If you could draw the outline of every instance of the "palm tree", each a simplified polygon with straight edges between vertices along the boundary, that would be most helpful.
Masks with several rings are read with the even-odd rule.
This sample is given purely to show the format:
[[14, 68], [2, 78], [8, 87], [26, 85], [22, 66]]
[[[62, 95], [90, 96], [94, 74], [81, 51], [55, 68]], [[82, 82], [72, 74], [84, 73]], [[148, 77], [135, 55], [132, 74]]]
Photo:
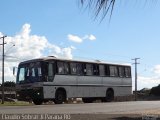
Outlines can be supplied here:
[[[85, 5], [89, 8], [94, 10], [95, 12], [95, 19], [102, 11], [102, 20], [103, 20], [105, 16], [109, 13], [110, 17], [111, 18], [115, 3], [116, 2], [119, 0], [80, 0], [81, 4], [81, 5]], [[149, 1], [157, 3], [156, 2], [159, 0], [143, 0], [144, 4], [145, 3]], [[138, 0], [138, 1], [142, 1], [140, 0]], [[134, 2], [137, 2], [137, 0], [136, 1]]]
[[105, 17], [108, 12], [110, 12], [110, 16], [111, 18], [114, 6], [116, 0], [80, 0], [82, 5], [87, 4], [87, 7], [92, 8], [95, 10], [95, 17], [97, 17], [100, 13], [102, 10], [102, 19]]

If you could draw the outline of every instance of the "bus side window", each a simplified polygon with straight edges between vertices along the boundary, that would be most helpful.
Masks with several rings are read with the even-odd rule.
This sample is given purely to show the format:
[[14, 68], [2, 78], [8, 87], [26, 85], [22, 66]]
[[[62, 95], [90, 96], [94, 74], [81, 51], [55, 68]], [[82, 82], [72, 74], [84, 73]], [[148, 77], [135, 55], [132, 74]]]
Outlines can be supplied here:
[[120, 66], [118, 68], [119, 73], [119, 77], [125, 77], [125, 74], [124, 67]]
[[63, 62], [57, 62], [58, 72], [58, 74], [64, 74], [65, 72], [64, 71], [64, 67]]
[[93, 64], [93, 75], [99, 75], [99, 66], [97, 64]]
[[93, 75], [93, 65], [91, 64], [86, 64], [86, 75]]
[[48, 76], [53, 76], [53, 65], [54, 64], [50, 63], [48, 65]]
[[105, 66], [103, 65], [99, 65], [99, 75], [101, 76], [105, 76]]
[[117, 66], [109, 66], [110, 70], [110, 76], [118, 76], [118, 73]]
[[64, 72], [65, 74], [69, 74], [69, 64], [66, 62], [64, 62]]
[[81, 63], [77, 63], [77, 68], [76, 66], [77, 70], [77, 75], [83, 75], [83, 64]]
[[53, 63], [49, 63], [48, 66], [48, 81], [52, 82], [54, 77], [54, 74]]
[[105, 65], [105, 74], [106, 76], [110, 76], [110, 70], [109, 65]]
[[85, 76], [87, 71], [86, 68], [86, 63], [83, 63], [83, 72]]
[[70, 63], [71, 74], [76, 75], [77, 73], [77, 68], [76, 63]]
[[129, 67], [125, 67], [125, 77], [131, 77], [131, 68]]

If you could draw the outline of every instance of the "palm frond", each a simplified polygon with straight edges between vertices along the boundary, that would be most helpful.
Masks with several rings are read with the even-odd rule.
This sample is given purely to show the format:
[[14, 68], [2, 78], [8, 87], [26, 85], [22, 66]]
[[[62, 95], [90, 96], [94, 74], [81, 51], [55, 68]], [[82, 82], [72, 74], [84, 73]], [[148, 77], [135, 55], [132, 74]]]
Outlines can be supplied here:
[[91, 8], [95, 10], [95, 19], [100, 13], [101, 11], [102, 13], [102, 18], [103, 20], [105, 16], [109, 13], [111, 18], [112, 14], [114, 8], [115, 0], [80, 0], [82, 5], [86, 4], [87, 6], [87, 7]]
[[[100, 14], [102, 15], [101, 19], [102, 17], [102, 21], [108, 13], [109, 17], [110, 15], [110, 19], [111, 18], [115, 4], [115, 2], [118, 2], [118, 0], [80, 0], [82, 6], [84, 6], [84, 5], [90, 9], [94, 10], [95, 12], [95, 17], [96, 19], [98, 15]], [[136, 0], [136, 1], [133, 1], [137, 3], [137, 1], [140, 2], [143, 2], [145, 6], [147, 3], [150, 4], [152, 3], [157, 4], [158, 0]]]

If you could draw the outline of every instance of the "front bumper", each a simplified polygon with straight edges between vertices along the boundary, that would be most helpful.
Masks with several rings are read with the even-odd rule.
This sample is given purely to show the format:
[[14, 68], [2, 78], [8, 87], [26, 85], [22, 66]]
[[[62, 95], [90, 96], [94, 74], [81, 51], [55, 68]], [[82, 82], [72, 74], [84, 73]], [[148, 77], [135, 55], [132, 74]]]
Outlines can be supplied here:
[[35, 99], [44, 99], [43, 90], [43, 88], [41, 87], [39, 88], [28, 89], [24, 89], [18, 90], [16, 91], [17, 99], [23, 101], [29, 101]]

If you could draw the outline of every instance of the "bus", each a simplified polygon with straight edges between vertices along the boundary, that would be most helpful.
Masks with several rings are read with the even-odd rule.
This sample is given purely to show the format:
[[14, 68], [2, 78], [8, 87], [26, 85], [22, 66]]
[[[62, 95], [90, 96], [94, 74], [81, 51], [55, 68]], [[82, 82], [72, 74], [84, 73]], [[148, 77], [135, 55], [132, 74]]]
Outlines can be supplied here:
[[132, 94], [132, 85], [131, 70], [131, 66], [127, 64], [117, 64], [98, 61], [73, 60], [63, 59], [57, 58], [53, 56], [35, 59], [22, 62], [18, 65], [18, 69], [17, 73], [16, 84], [17, 100], [23, 100], [28, 101], [32, 100], [34, 104], [39, 105], [43, 103], [48, 101], [53, 100], [55, 104], [62, 104], [70, 98], [82, 98], [83, 103], [91, 103], [95, 100], [100, 100], [103, 102], [107, 102], [113, 101], [115, 96], [124, 96]]

